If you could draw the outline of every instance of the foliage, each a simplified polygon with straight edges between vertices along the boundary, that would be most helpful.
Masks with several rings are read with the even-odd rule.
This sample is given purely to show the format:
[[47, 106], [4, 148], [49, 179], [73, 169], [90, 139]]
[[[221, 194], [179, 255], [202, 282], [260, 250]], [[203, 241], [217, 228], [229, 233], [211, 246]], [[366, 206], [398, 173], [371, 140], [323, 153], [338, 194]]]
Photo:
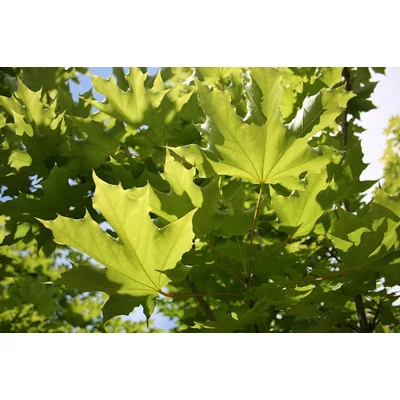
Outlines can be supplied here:
[[396, 194], [400, 192], [400, 119], [400, 114], [391, 118], [388, 126], [385, 130], [385, 134], [388, 135], [387, 144], [383, 158], [385, 166], [384, 171], [384, 180], [383, 188], [387, 193]]
[[[13, 69], [15, 86], [3, 84], [0, 106], [2, 200], [0, 207], [6, 233], [2, 241], [2, 318], [13, 323], [1, 329], [51, 331], [141, 331], [144, 326], [120, 319], [140, 305], [151, 322], [156, 302], [161, 314], [176, 321], [175, 332], [386, 332], [399, 330], [399, 307], [393, 304], [398, 296], [390, 289], [399, 282], [400, 205], [396, 180], [389, 178], [370, 203], [364, 202], [362, 194], [376, 182], [359, 180], [365, 166], [360, 141], [363, 129], [358, 123], [361, 113], [374, 108], [370, 97], [377, 83], [371, 82], [370, 68], [161, 68], [156, 76], [148, 76], [145, 68], [113, 69], [115, 78], [92, 77], [94, 89], [106, 97], [100, 103], [89, 90], [75, 102], [68, 88], [68, 79], [78, 79], [80, 73], [90, 74], [86, 69], [33, 70]], [[397, 152], [393, 138], [390, 155]], [[60, 253], [72, 264], [59, 261]], [[33, 272], [38, 275], [37, 281], [28, 275]]]

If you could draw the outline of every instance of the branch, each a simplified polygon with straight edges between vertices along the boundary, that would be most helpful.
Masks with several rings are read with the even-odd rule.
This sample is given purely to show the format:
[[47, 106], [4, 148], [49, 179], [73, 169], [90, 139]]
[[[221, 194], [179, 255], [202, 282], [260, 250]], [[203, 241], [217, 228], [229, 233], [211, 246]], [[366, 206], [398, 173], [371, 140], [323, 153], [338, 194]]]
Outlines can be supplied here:
[[[366, 316], [361, 294], [354, 297], [359, 323], [362, 332], [370, 332], [370, 327]], [[347, 106], [343, 112], [341, 124], [342, 129], [341, 144], [343, 147], [347, 147], [348, 139], [348, 123], [347, 119], [348, 115]], [[346, 91], [351, 90], [350, 75], [348, 67], [344, 67], [342, 73], [344, 80], [346, 84]], [[348, 199], [343, 199], [343, 206], [346, 211], [350, 212], [349, 202]]]
[[[347, 146], [348, 136], [348, 123], [347, 118], [348, 114], [347, 107], [346, 107], [342, 114], [342, 118], [341, 125], [342, 129], [341, 144], [343, 147]], [[345, 87], [346, 92], [351, 90], [350, 75], [348, 67], [344, 67], [343, 70], [342, 75], [346, 84], [346, 89]]]
[[195, 293], [197, 294], [191, 293], [169, 293], [162, 291], [164, 290], [159, 289], [157, 292], [166, 297], [173, 298], [189, 297], [204, 296], [209, 296], [224, 295], [231, 296], [239, 298], [243, 301], [243, 296], [237, 294], [226, 292], [209, 292]]
[[211, 321], [216, 321], [216, 319], [211, 309], [208, 304], [200, 294], [196, 284], [193, 282], [189, 282], [188, 276], [187, 278], [186, 276], [186, 280], [193, 293], [196, 295], [196, 298], [199, 304], [207, 318]]
[[373, 332], [377, 326], [380, 321], [379, 320], [379, 314], [380, 308], [383, 303], [382, 298], [377, 305], [377, 308], [374, 317], [373, 321], [370, 325], [371, 332]]
[[366, 315], [361, 295], [356, 295], [355, 298], [355, 303], [359, 322], [362, 334], [363, 333], [370, 333], [371, 331]]

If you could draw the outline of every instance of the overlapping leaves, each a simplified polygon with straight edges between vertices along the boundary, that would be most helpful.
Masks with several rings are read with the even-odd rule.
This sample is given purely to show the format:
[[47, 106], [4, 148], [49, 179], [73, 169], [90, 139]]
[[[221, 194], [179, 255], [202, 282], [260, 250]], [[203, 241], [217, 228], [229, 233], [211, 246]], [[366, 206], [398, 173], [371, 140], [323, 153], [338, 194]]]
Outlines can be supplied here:
[[128, 314], [136, 306], [142, 304], [149, 316], [154, 308], [154, 299], [171, 279], [167, 275], [168, 271], [174, 269], [183, 254], [191, 248], [193, 236], [192, 229], [192, 219], [195, 211], [191, 211], [178, 220], [160, 229], [155, 226], [150, 217], [149, 189], [145, 190], [142, 196], [135, 199], [131, 197], [119, 186], [109, 185], [94, 176], [96, 187], [94, 207], [99, 210], [118, 235], [118, 239], [113, 238], [102, 230], [87, 213], [81, 221], [59, 216], [53, 221], [40, 221], [47, 227], [52, 230], [57, 243], [71, 246], [85, 253], [105, 267], [104, 269], [87, 265], [82, 265], [64, 274], [60, 281], [87, 291], [105, 291], [110, 297], [103, 311], [106, 319], [118, 314]]
[[[163, 69], [154, 77], [146, 76], [145, 69], [131, 68], [127, 75], [122, 68], [114, 68], [116, 80], [93, 77], [94, 89], [106, 97], [104, 102], [94, 101], [90, 91], [75, 104], [64, 81], [76, 70], [62, 74], [25, 74], [25, 86], [20, 80], [12, 98], [1, 97], [0, 129], [7, 135], [0, 152], [2, 177], [0, 181], [11, 197], [0, 208], [8, 216], [6, 244], [33, 236], [40, 242], [45, 231], [49, 242], [51, 232], [43, 227], [38, 234], [35, 216], [53, 231], [55, 242], [80, 249], [103, 266], [78, 260], [57, 282], [85, 291], [103, 291], [110, 297], [103, 309], [105, 319], [130, 312], [142, 304], [147, 316], [152, 313], [157, 295], [166, 294], [165, 285], [181, 309], [174, 315], [170, 302], [163, 308], [194, 330], [217, 332], [290, 331], [333, 331], [343, 329], [342, 322], [357, 318], [352, 302], [355, 295], [364, 291], [375, 297], [376, 279], [383, 277], [393, 285], [397, 282], [400, 213], [397, 199], [379, 190], [373, 204], [360, 206], [360, 193], [373, 183], [359, 181], [365, 166], [359, 139], [360, 128], [350, 118], [340, 118], [343, 109], [357, 117], [360, 111], [372, 108], [369, 99], [373, 87], [367, 69], [318, 68], [233, 68]], [[342, 74], [350, 74], [351, 87], [356, 95], [345, 91]], [[94, 187], [90, 175], [94, 168], [96, 190], [93, 204], [99, 214], [88, 203]], [[31, 191], [29, 179], [34, 172], [42, 185]], [[348, 131], [346, 143], [340, 140], [339, 124]], [[350, 200], [351, 213], [340, 208], [343, 199]], [[382, 312], [382, 319], [393, 324], [394, 314]], [[109, 225], [106, 232], [97, 224], [104, 218]], [[373, 306], [365, 302], [368, 315], [374, 315]], [[85, 206], [89, 210], [82, 220], [72, 219], [82, 217]], [[101, 110], [95, 115], [91, 106]], [[120, 183], [117, 187], [105, 182]], [[204, 303], [210, 306], [204, 313]]]
[[216, 89], [212, 90], [198, 81], [197, 86], [200, 104], [208, 120], [200, 126], [210, 145], [206, 149], [195, 145], [173, 149], [199, 169], [202, 177], [214, 174], [234, 176], [255, 183], [281, 184], [291, 189], [304, 189], [298, 175], [304, 172], [318, 172], [331, 161], [334, 153], [329, 147], [311, 148], [307, 143], [309, 138], [325, 127], [340, 114], [348, 98], [343, 92], [343, 87], [330, 90], [323, 89], [316, 95], [306, 99], [302, 108], [291, 123], [284, 126], [279, 109], [279, 102], [282, 94], [281, 83], [282, 76], [279, 71], [271, 68], [256, 68], [250, 70], [248, 91], [249, 103], [249, 118], [244, 120], [238, 116], [230, 102], [229, 94]]
[[342, 261], [347, 268], [352, 268], [359, 269], [378, 261], [400, 247], [400, 204], [398, 200], [387, 195], [383, 190], [379, 189], [367, 213], [361, 218], [340, 208], [338, 210], [339, 217], [335, 224], [331, 233], [332, 241], [339, 252]]

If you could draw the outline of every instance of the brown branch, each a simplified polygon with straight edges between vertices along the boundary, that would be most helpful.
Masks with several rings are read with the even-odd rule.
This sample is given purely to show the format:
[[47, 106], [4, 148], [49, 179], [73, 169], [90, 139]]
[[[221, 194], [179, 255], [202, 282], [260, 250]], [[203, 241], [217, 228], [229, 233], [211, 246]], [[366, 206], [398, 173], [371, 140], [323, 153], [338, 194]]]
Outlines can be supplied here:
[[363, 333], [369, 333], [371, 332], [369, 324], [366, 315], [361, 295], [356, 295], [355, 298], [355, 303], [359, 322], [362, 334]]
[[243, 301], [243, 296], [236, 294], [228, 292], [204, 292], [195, 294], [191, 293], [169, 293], [162, 291], [164, 290], [159, 289], [157, 292], [166, 297], [172, 298], [191, 297], [195, 297], [199, 295], [202, 296], [209, 296], [224, 295], [231, 296], [239, 298]]
[[186, 280], [193, 293], [195, 295], [198, 302], [206, 317], [207, 317], [209, 321], [216, 321], [216, 319], [211, 309], [208, 304], [200, 294], [196, 284], [193, 282], [189, 282], [189, 280], [186, 276]]
[[[342, 129], [341, 144], [343, 147], [347, 147], [348, 137], [348, 123], [347, 118], [348, 114], [347, 107], [346, 107], [342, 114], [342, 118], [341, 125]], [[342, 75], [346, 84], [345, 91], [351, 91], [350, 75], [348, 67], [344, 67], [342, 73]]]

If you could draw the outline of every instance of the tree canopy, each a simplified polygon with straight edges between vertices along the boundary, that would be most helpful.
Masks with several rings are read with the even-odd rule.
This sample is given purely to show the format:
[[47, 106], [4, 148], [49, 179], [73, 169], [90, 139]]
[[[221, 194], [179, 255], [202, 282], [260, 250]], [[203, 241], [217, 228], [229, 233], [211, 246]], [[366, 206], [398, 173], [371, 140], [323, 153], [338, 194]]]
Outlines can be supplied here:
[[[399, 116], [389, 121], [384, 180], [370, 201], [363, 194], [377, 182], [359, 179], [367, 164], [363, 163], [361, 113], [376, 108], [370, 98], [377, 84], [371, 80], [371, 71], [384, 74], [384, 68], [315, 67], [299, 68], [160, 68], [153, 77], [143, 68], [114, 68], [111, 78], [93, 76], [87, 68], [3, 68], [0, 73], [0, 201], [0, 332], [157, 332], [163, 330], [155, 324], [154, 311], [172, 320], [173, 332], [398, 332], [400, 327], [399, 294], [393, 289], [400, 281]], [[94, 87], [74, 100], [68, 82], [77, 81], [84, 75], [90, 75]], [[135, 322], [127, 316], [137, 307], [142, 307], [147, 321]], [[104, 102], [96, 99], [94, 91], [105, 96]]]

